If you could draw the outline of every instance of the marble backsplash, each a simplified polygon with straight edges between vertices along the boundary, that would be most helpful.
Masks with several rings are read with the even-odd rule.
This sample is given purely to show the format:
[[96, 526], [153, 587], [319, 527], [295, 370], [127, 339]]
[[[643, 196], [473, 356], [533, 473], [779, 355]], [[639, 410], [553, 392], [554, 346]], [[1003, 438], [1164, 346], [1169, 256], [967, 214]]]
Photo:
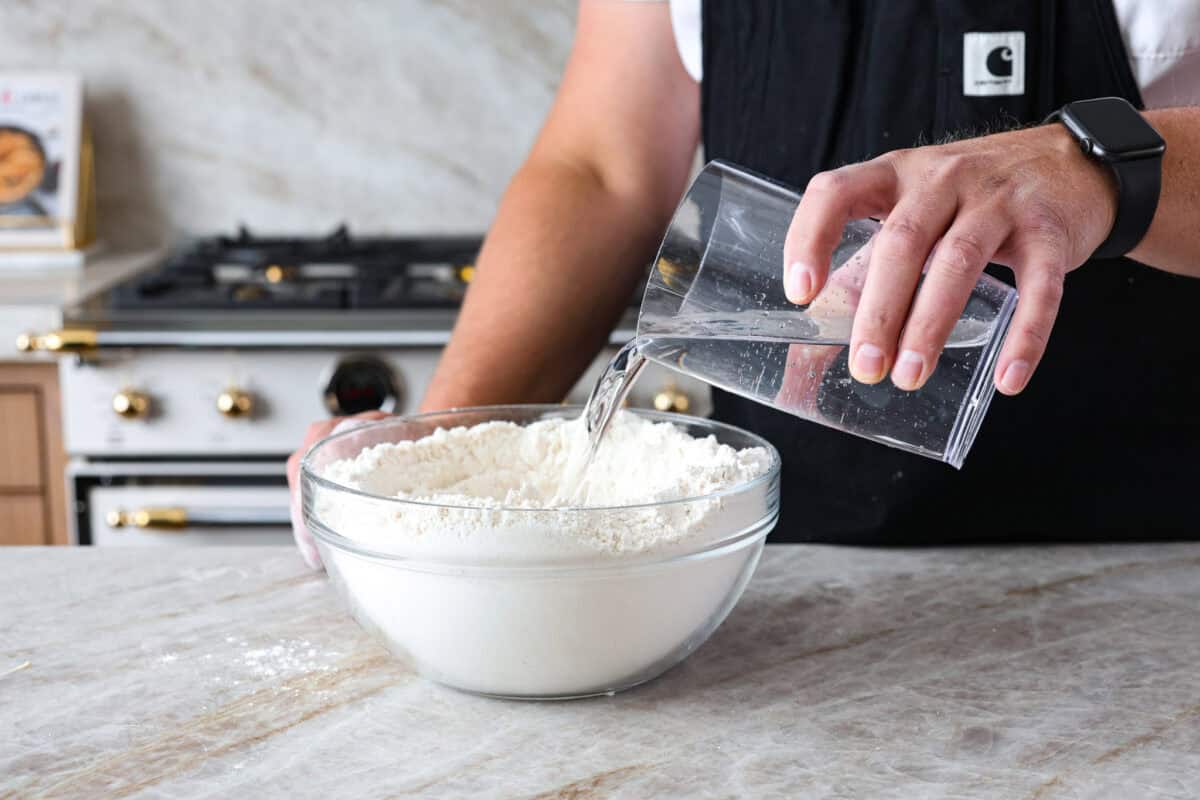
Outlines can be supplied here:
[[71, 69], [85, 78], [87, 113], [96, 144], [101, 236], [111, 243], [135, 245], [159, 242], [181, 234], [232, 230], [240, 221], [261, 231], [315, 233], [345, 222], [358, 232], [483, 231], [507, 181], [527, 151], [552, 100], [572, 36], [575, 0], [349, 0], [332, 4], [315, 0], [210, 0], [201, 4], [168, 0], [4, 0], [0, 5], [0, 69]]

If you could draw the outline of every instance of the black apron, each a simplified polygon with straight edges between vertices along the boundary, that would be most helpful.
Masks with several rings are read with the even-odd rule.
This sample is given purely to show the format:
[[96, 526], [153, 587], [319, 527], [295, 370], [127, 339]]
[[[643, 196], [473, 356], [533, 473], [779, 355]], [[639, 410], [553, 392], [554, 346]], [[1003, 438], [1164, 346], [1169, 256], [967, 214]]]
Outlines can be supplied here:
[[[1096, 539], [1194, 538], [1200, 528], [1200, 472], [1195, 465], [1200, 437], [1200, 330], [1190, 324], [1200, 306], [1200, 280], [1172, 276], [1123, 259], [1091, 262], [1068, 276], [1062, 307], [1044, 359], [1026, 391], [1014, 399], [996, 395], [963, 470], [834, 431], [723, 392], [715, 393], [715, 417], [766, 435], [783, 453], [783, 512], [773, 540], [897, 544]], [[967, 131], [979, 133], [1036, 121], [1068, 101], [1115, 94], [1141, 106], [1110, 0], [766, 0], [706, 0], [703, 4], [702, 125], [707, 158], [728, 160], [800, 188], [818, 171]], [[966, 93], [964, 58], [968, 59], [972, 85], [1003, 83], [1005, 95]], [[1013, 59], [1023, 56], [1024, 87], [1012, 83]]]

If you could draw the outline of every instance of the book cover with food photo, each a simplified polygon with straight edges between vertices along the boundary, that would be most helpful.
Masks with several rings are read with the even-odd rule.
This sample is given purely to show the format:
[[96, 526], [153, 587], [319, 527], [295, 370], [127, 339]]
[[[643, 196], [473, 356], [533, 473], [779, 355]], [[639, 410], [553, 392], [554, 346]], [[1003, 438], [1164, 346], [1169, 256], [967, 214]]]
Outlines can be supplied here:
[[24, 249], [77, 248], [87, 244], [86, 213], [81, 213], [90, 189], [90, 168], [80, 169], [86, 157], [82, 129], [82, 86], [78, 76], [61, 73], [0, 73], [0, 250]]

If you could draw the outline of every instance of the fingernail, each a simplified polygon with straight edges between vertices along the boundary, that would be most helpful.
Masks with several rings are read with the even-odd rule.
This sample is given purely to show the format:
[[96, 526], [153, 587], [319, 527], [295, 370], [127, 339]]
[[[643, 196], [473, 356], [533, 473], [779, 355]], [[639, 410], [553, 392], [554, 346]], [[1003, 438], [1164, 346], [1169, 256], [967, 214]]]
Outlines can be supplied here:
[[894, 384], [898, 387], [905, 390], [912, 390], [917, 388], [923, 373], [925, 363], [923, 357], [915, 351], [906, 349], [902, 351], [898, 358], [892, 374]]
[[1002, 374], [999, 389], [1006, 394], [1017, 394], [1026, 386], [1030, 373], [1030, 365], [1028, 361], [1018, 359], [1009, 363]]
[[785, 282], [785, 292], [789, 300], [796, 303], [807, 301], [815, 285], [815, 270], [799, 262], [794, 262], [788, 270]]
[[868, 383], [875, 383], [882, 379], [884, 372], [884, 354], [881, 349], [871, 343], [864, 343], [859, 345], [854, 358], [852, 369], [855, 378], [861, 382]]

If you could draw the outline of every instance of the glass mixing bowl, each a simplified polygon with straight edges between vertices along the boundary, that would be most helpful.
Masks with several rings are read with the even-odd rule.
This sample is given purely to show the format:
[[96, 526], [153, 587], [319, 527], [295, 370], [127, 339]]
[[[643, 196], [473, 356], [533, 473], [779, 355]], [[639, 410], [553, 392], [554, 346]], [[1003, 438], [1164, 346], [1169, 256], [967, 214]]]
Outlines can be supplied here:
[[[364, 492], [323, 477], [329, 464], [381, 443], [415, 440], [444, 429], [502, 420], [524, 425], [554, 417], [577, 417], [579, 408], [533, 405], [484, 407], [389, 418], [330, 436], [311, 447], [301, 465], [303, 514], [331, 578], [356, 621], [425, 677], [461, 690], [498, 697], [556, 699], [615, 693], [656, 677], [687, 657], [714, 632], [739, 599], [761, 555], [764, 539], [778, 518], [780, 458], [765, 439], [728, 425], [683, 415], [641, 411], [630, 412], [655, 421], [672, 422], [696, 438], [711, 436], [733, 448], [761, 447], [769, 451], [769, 469], [753, 480], [704, 496], [633, 506], [542, 509], [467, 506], [418, 502]], [[687, 519], [691, 533], [672, 544], [640, 553], [606, 552], [573, 544], [569, 532], [589, 526], [676, 525]], [[484, 527], [492, 546], [487, 558], [458, 534], [464, 522]], [[532, 537], [563, 543], [563, 547], [521, 548]], [[407, 529], [424, 534], [396, 536]]]

